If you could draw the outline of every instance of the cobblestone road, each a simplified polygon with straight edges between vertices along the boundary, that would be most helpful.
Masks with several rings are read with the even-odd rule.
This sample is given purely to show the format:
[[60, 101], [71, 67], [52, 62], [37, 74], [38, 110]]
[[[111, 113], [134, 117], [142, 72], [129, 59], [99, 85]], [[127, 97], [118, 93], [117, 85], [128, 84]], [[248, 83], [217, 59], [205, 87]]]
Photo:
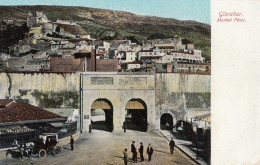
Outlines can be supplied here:
[[[69, 150], [69, 145], [64, 146], [64, 150], [61, 154], [57, 156], [49, 155], [43, 159], [36, 158], [32, 160], [26, 158], [22, 161], [13, 158], [5, 159], [1, 159], [0, 162], [1, 165], [7, 164], [36, 165], [112, 165], [123, 164], [123, 149], [126, 148], [130, 151], [131, 142], [134, 141], [136, 142], [136, 147], [138, 148], [141, 141], [143, 142], [145, 150], [149, 142], [151, 143], [154, 150], [151, 163], [147, 161], [147, 154], [144, 153], [145, 161], [140, 163], [139, 154], [138, 155], [138, 164], [143, 164], [166, 165], [170, 164], [177, 165], [190, 165], [195, 164], [192, 160], [178, 150], [176, 148], [173, 155], [169, 154], [169, 149], [168, 144], [164, 138], [155, 133], [148, 133], [128, 130], [127, 133], [114, 133], [102, 131], [94, 130], [92, 134], [81, 134], [81, 137], [75, 142], [74, 151]], [[129, 159], [132, 155], [129, 151], [128, 155]], [[129, 160], [129, 164], [134, 164]]]

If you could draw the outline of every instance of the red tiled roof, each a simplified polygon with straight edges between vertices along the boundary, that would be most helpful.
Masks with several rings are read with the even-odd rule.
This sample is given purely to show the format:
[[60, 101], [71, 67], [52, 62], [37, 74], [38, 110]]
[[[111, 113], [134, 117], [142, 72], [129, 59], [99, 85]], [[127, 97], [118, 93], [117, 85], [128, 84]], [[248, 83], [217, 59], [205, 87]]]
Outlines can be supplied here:
[[[87, 59], [87, 71], [94, 72], [92, 71], [101, 72], [117, 72], [118, 62], [118, 60], [116, 59]], [[95, 64], [95, 60], [96, 62], [96, 67]]]
[[47, 120], [53, 120], [62, 119], [67, 120], [61, 116], [56, 114], [42, 109], [35, 106], [29, 104], [13, 103], [12, 104], [1, 110], [0, 111], [0, 124], [16, 122], [22, 122]]
[[72, 72], [83, 71], [84, 67], [84, 59], [80, 59], [66, 58], [62, 59], [56, 58], [51, 58], [50, 61], [50, 71], [53, 72]]
[[0, 99], [0, 108], [4, 107], [13, 101], [13, 99]]

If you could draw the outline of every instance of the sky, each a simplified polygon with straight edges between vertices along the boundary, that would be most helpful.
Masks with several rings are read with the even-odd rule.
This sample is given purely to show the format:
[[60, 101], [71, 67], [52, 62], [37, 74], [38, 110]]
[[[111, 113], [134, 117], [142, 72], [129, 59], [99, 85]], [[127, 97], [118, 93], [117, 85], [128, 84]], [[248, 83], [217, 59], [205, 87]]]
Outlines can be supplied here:
[[43, 5], [76, 6], [80, 6], [96, 8], [107, 9], [113, 10], [126, 11], [141, 15], [146, 15], [162, 17], [169, 18], [173, 18], [181, 20], [193, 20], [204, 23], [210, 24], [210, 0], [1, 0], [0, 5]]

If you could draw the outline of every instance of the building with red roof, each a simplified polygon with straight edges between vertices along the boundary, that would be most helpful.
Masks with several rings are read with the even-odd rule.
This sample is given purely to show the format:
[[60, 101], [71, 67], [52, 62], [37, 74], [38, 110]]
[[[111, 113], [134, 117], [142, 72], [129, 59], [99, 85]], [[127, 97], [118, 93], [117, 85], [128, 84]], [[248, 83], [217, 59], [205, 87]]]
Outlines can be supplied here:
[[[10, 99], [0, 99], [0, 148], [6, 148], [11, 147], [13, 142], [16, 140], [20, 143], [31, 142], [38, 138], [40, 134], [45, 133], [58, 133], [59, 137], [65, 135], [64, 133], [60, 132], [63, 128], [63, 126], [68, 119], [59, 115], [40, 108], [26, 103], [17, 103]], [[56, 126], [59, 125], [59, 127]]]
[[26, 103], [17, 103], [10, 99], [1, 99], [0, 102], [0, 108], [1, 106], [0, 113], [0, 125], [6, 125], [23, 124], [30, 123], [47, 122], [66, 121], [66, 118], [56, 114], [37, 107]]

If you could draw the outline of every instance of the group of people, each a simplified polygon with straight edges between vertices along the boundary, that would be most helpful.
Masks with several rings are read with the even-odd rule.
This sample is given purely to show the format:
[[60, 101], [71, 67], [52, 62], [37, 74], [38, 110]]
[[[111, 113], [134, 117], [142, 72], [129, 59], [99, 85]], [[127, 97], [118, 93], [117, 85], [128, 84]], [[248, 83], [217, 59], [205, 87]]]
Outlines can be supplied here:
[[[137, 163], [137, 150], [135, 146], [135, 141], [132, 141], [131, 147], [132, 157], [132, 161], [135, 163]], [[152, 153], [153, 155], [153, 149], [150, 143], [149, 144], [146, 151], [148, 155], [148, 161], [151, 161]], [[140, 146], [138, 150], [139, 150], [141, 162], [144, 161], [143, 150], [144, 152], [144, 147], [142, 143], [143, 142], [140, 142]], [[175, 145], [175, 141], [174, 143], [173, 139], [172, 137], [169, 143], [170, 149], [170, 153], [173, 154]], [[128, 159], [128, 157], [127, 148], [125, 148], [123, 153], [124, 155], [124, 164], [127, 165]]]
[[22, 143], [18, 144], [18, 141], [15, 139], [13, 143], [14, 146], [17, 146], [18, 150], [19, 150], [20, 156], [19, 160], [23, 161], [23, 158], [24, 156], [30, 158], [28, 159], [32, 159], [32, 158], [29, 153], [29, 149], [27, 148], [26, 143]]
[[[133, 162], [136, 163], [137, 163], [137, 150], [135, 146], [135, 141], [133, 141], [131, 145], [132, 159]], [[149, 161], [151, 161], [151, 158], [153, 153], [153, 149], [150, 143], [149, 144], [147, 148], [148, 160]], [[139, 150], [141, 162], [144, 161], [143, 150], [144, 152], [144, 147], [142, 143], [143, 142], [140, 142], [140, 146], [138, 150]], [[127, 148], [125, 148], [123, 153], [124, 155], [124, 164], [127, 165], [128, 159]]]

